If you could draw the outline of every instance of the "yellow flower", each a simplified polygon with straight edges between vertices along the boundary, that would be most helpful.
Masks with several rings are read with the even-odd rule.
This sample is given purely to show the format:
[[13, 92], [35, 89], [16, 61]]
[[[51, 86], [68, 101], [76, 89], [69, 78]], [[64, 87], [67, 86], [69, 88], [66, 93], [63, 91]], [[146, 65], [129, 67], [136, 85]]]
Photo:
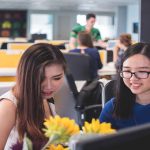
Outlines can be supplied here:
[[92, 122], [91, 123], [85, 122], [84, 126], [82, 127], [83, 133], [92, 133], [107, 134], [113, 133], [117, 130], [111, 128], [111, 124], [109, 123], [100, 123], [98, 119], [96, 120], [97, 119], [92, 119]]
[[59, 144], [60, 145], [54, 146], [56, 145], [51, 145], [45, 150], [68, 150], [68, 148], [64, 148], [63, 146]]
[[49, 117], [49, 119], [46, 119], [44, 123], [45, 127], [45, 129], [43, 129], [45, 132], [45, 136], [49, 138], [51, 138], [51, 143], [56, 143], [54, 144], [61, 143], [67, 142], [72, 135], [78, 133], [79, 131], [79, 126], [75, 124], [75, 121], [65, 117], [63, 118], [58, 117], [60, 116], [57, 116], [53, 117]]

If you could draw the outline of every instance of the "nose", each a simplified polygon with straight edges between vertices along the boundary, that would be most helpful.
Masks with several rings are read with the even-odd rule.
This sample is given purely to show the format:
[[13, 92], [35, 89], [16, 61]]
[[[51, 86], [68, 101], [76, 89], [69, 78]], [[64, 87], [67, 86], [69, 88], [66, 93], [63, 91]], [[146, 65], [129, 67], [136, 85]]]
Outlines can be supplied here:
[[132, 73], [132, 75], [130, 79], [131, 80], [139, 80], [139, 78], [137, 78], [135, 73]]
[[48, 90], [52, 88], [52, 84], [51, 81], [48, 80], [46, 84], [45, 85], [45, 89], [49, 89]]

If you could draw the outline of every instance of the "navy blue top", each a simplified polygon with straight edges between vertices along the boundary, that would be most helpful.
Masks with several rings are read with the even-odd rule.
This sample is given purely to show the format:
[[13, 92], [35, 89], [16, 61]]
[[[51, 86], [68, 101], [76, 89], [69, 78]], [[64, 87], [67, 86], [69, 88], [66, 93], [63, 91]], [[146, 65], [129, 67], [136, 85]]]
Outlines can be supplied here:
[[[103, 66], [101, 61], [100, 56], [97, 49], [95, 48], [86, 48], [85, 50], [84, 48], [85, 53], [89, 55], [91, 58], [91, 67], [90, 71], [91, 69], [92, 78], [96, 78], [97, 76], [97, 70], [102, 68], [102, 66]], [[74, 49], [72, 50], [69, 51], [72, 52], [81, 53], [81, 49]]]
[[111, 123], [113, 128], [118, 129], [120, 129], [133, 126], [142, 124], [150, 122], [150, 104], [146, 105], [142, 105], [138, 103], [135, 103], [134, 107], [133, 108], [133, 116], [132, 116], [128, 119], [116, 119], [112, 116], [112, 112], [114, 107], [114, 98], [111, 99], [111, 100], [106, 103], [104, 108], [101, 113], [99, 118], [100, 122], [107, 122]]

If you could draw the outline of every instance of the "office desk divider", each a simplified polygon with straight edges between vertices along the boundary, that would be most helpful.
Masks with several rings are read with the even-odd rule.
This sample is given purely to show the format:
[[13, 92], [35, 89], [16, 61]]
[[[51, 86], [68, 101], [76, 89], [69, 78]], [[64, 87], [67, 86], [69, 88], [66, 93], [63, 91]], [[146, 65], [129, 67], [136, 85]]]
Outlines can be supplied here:
[[7, 49], [16, 50], [25, 50], [29, 47], [35, 43], [8, 43]]

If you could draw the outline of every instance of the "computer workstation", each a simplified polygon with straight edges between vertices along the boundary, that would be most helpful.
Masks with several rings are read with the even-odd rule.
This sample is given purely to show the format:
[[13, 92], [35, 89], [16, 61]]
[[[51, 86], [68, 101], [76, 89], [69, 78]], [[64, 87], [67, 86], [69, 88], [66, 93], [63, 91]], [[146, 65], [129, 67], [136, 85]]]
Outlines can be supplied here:
[[145, 150], [150, 148], [150, 123], [146, 123], [148, 124], [141, 125], [120, 130], [113, 134], [107, 135], [103, 135], [99, 137], [95, 137], [89, 138], [83, 140], [79, 140], [76, 144], [75, 146], [75, 150]]

